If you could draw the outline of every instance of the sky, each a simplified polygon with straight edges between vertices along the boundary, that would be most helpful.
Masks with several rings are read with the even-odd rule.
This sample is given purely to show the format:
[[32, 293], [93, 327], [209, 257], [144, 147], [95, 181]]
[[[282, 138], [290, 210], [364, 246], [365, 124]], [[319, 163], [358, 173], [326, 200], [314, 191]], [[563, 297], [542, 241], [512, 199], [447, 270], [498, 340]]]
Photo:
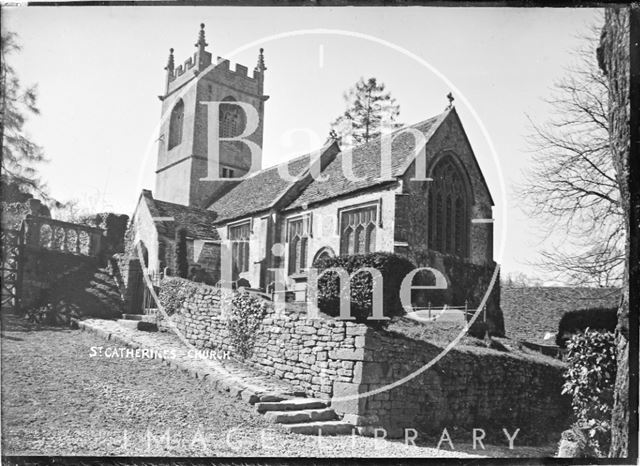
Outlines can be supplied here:
[[270, 96], [265, 106], [263, 168], [316, 148], [328, 135], [329, 125], [344, 109], [343, 93], [361, 77], [374, 77], [383, 82], [399, 104], [402, 123], [414, 123], [443, 112], [448, 102], [445, 95], [453, 91], [455, 104], [494, 199], [494, 252], [504, 274], [520, 272], [546, 280], [543, 272], [535, 266], [541, 250], [554, 242], [542, 233], [538, 220], [527, 215], [515, 193], [533, 162], [525, 138], [531, 131], [529, 120], [544, 122], [550, 110], [544, 100], [574, 59], [571, 54], [583, 41], [580, 37], [598, 17], [598, 10], [583, 8], [510, 8], [398, 7], [394, 8], [182, 7], [139, 6], [131, 7], [3, 7], [2, 27], [17, 33], [23, 50], [9, 59], [24, 84], [38, 84], [40, 115], [31, 118], [25, 128], [34, 141], [43, 147], [50, 161], [40, 169], [53, 197], [64, 202], [75, 198], [83, 209], [93, 212], [110, 211], [131, 215], [142, 187], [153, 190], [157, 131], [166, 76], [164, 69], [170, 47], [175, 49], [176, 66], [193, 54], [200, 23], [205, 23], [209, 52], [254, 69], [259, 48], [265, 48], [265, 93]]

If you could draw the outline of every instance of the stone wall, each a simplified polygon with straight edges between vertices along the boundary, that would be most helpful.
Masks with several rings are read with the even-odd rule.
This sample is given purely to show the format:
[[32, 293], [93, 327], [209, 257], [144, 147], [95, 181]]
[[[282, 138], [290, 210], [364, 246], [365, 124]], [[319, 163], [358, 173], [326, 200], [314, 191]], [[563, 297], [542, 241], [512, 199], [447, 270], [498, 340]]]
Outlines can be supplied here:
[[53, 287], [63, 278], [77, 271], [84, 269], [98, 269], [98, 260], [94, 257], [66, 254], [55, 251], [25, 247], [20, 259], [22, 271], [21, 294], [20, 304], [24, 310], [48, 301], [48, 295], [53, 291]]
[[[122, 245], [122, 224], [126, 222], [126, 216], [119, 216], [112, 214], [104, 214], [106, 230], [85, 225], [55, 220], [48, 217], [27, 216], [23, 223], [25, 230], [23, 239], [24, 243], [19, 256], [20, 268], [20, 303], [25, 310], [49, 302], [53, 296], [60, 293], [60, 288], [73, 288], [81, 276], [97, 272], [107, 265], [106, 257], [110, 252], [118, 250]], [[39, 205], [39, 201], [32, 200], [31, 212], [35, 212], [34, 207]], [[61, 286], [64, 280], [65, 286]]]
[[[512, 432], [519, 427], [521, 437], [536, 438], [540, 432], [558, 431], [565, 427], [570, 411], [569, 400], [561, 395], [563, 365], [560, 361], [540, 356], [526, 356], [522, 353], [508, 353], [482, 347], [457, 345], [431, 367], [397, 387], [362, 399], [332, 402], [332, 406], [359, 424], [370, 424], [370, 428], [362, 427], [362, 433], [370, 432], [375, 426], [383, 426], [390, 436], [402, 436], [404, 428], [414, 428], [420, 431], [441, 433], [444, 427], [450, 430], [480, 428], [500, 433], [503, 427]], [[366, 335], [364, 347], [356, 364], [362, 368], [360, 378], [354, 383], [339, 383], [334, 386], [334, 396], [346, 396], [378, 389], [402, 379], [421, 369], [441, 353], [443, 348], [427, 342], [411, 339], [397, 333], [369, 330]]]
[[92, 317], [106, 319], [119, 318], [123, 311], [123, 301], [113, 267], [104, 267], [98, 258], [43, 249], [27, 248], [23, 250], [21, 257], [22, 277], [20, 306], [22, 311], [28, 313], [45, 307], [49, 309], [47, 317], [49, 323], [68, 323], [70, 318]]
[[[303, 307], [290, 307], [278, 316], [271, 307], [256, 334], [253, 353], [245, 362], [278, 378], [286, 380], [309, 396], [332, 399], [332, 407], [365, 434], [372, 433], [375, 427], [383, 426], [390, 436], [402, 435], [404, 427], [432, 431], [444, 428], [504, 428], [520, 428], [523, 435], [535, 436], [537, 430], [547, 432], [557, 427], [562, 428], [567, 419], [569, 404], [561, 395], [563, 363], [550, 358], [518, 352], [508, 353], [482, 347], [457, 346], [428, 370], [398, 387], [364, 398], [344, 399], [397, 381], [421, 368], [441, 352], [441, 347], [384, 330], [375, 330], [365, 325], [331, 319], [308, 319]], [[180, 306], [170, 318], [190, 342], [198, 348], [225, 351], [236, 357], [231, 338], [220, 310], [220, 289], [171, 277], [163, 281], [162, 288], [174, 287], [171, 293], [175, 295], [177, 286], [180, 291]], [[169, 329], [167, 321], [160, 323], [161, 329]]]
[[[246, 362], [267, 373], [289, 381], [298, 389], [313, 397], [328, 398], [332, 397], [334, 384], [338, 382], [352, 383], [357, 380], [356, 359], [364, 345], [364, 336], [368, 328], [364, 325], [330, 319], [307, 319], [305, 309], [286, 309], [280, 316], [270, 307], [257, 333], [252, 355]], [[170, 318], [179, 330], [197, 348], [227, 351], [234, 357], [238, 357], [234, 350], [226, 322], [222, 317], [220, 309], [220, 290], [214, 287], [171, 277], [163, 280], [162, 287], [167, 287], [170, 282], [183, 284], [181, 306]], [[167, 330], [171, 327], [167, 321], [160, 323], [160, 329]]]
[[[169, 275], [175, 275], [176, 254], [175, 239], [158, 233], [146, 203], [140, 201], [136, 214], [128, 225], [122, 241], [122, 251], [111, 256], [109, 261], [114, 273], [118, 278], [127, 313], [137, 314], [142, 312], [142, 296], [145, 285], [143, 274], [145, 268], [151, 276], [165, 272]], [[190, 275], [196, 276], [198, 280], [213, 284], [220, 280], [220, 245], [208, 243], [199, 248], [197, 258], [194, 249], [194, 242], [193, 238], [187, 238], [187, 252], [188, 268]], [[139, 258], [138, 245], [146, 262], [143, 268]], [[191, 274], [194, 269], [199, 272]]]

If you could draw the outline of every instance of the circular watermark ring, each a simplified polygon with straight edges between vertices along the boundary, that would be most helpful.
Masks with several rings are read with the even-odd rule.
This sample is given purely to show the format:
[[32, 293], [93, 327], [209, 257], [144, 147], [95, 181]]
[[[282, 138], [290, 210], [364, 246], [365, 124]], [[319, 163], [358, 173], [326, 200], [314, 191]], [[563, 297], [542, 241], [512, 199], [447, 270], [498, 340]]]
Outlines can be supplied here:
[[[425, 67], [443, 81], [456, 95], [463, 103], [470, 112], [483, 135], [491, 153], [498, 176], [504, 216], [501, 232], [501, 242], [498, 249], [496, 265], [486, 293], [471, 318], [455, 339], [448, 344], [437, 356], [418, 369], [397, 381], [372, 390], [357, 394], [331, 398], [332, 401], [349, 401], [367, 397], [393, 389], [409, 381], [423, 373], [443, 358], [453, 347], [457, 345], [479, 316], [486, 304], [498, 278], [500, 268], [499, 264], [504, 254], [507, 225], [506, 216], [507, 198], [503, 175], [495, 147], [489, 134], [474, 108], [461, 90], [456, 86], [441, 72], [421, 57], [398, 45], [377, 37], [362, 33], [337, 29], [318, 28], [297, 30], [271, 35], [248, 43], [233, 50], [227, 55], [230, 59], [238, 54], [251, 48], [281, 39], [307, 35], [336, 35], [356, 38], [370, 41], [384, 46], [401, 53]], [[147, 275], [147, 270], [143, 269], [147, 286], [151, 288], [151, 294], [158, 306], [158, 311], [162, 313], [183, 342], [190, 348], [195, 348], [169, 319], [160, 302]], [[168, 117], [170, 112], [164, 112], [151, 137], [142, 160], [143, 167], [148, 160], [161, 126]], [[247, 383], [231, 374], [218, 364], [210, 360], [205, 360], [213, 365], [216, 370], [245, 386], [254, 390], [259, 387]], [[212, 64], [200, 73], [193, 79], [178, 93], [176, 98], [180, 98], [203, 76], [218, 65]], [[143, 172], [139, 174], [138, 185], [142, 188]], [[138, 254], [142, 266], [142, 251], [138, 250]]]

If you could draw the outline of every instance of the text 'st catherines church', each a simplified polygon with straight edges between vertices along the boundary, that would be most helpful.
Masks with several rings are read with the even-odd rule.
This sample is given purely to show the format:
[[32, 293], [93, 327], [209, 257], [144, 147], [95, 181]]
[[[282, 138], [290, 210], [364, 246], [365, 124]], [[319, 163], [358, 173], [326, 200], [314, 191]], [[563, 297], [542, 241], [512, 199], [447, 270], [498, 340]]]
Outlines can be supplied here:
[[[238, 63], [232, 70], [229, 61], [218, 57], [214, 65], [201, 24], [195, 54], [176, 68], [172, 48], [166, 69], [166, 88], [162, 100], [162, 117], [154, 193], [144, 189], [132, 219], [130, 247], [138, 245], [144, 249], [146, 266], [150, 270], [172, 269], [176, 231], [181, 228], [186, 231], [190, 264], [206, 282], [215, 283], [220, 279], [218, 240], [232, 240], [233, 279], [253, 288], [266, 290], [275, 278], [271, 269], [284, 268], [288, 288], [303, 300], [307, 270], [319, 257], [384, 251], [405, 255], [418, 265], [437, 268], [447, 276], [449, 288], [442, 298], [450, 306], [478, 300], [478, 289], [486, 286], [493, 267], [493, 200], [455, 108], [450, 105], [444, 112], [395, 133], [391, 145], [391, 162], [380, 163], [385, 140], [378, 138], [352, 149], [352, 172], [358, 180], [348, 179], [343, 168], [344, 151], [334, 139], [313, 154], [305, 154], [284, 163], [291, 177], [282, 177], [279, 167], [261, 168], [261, 160], [255, 160], [246, 142], [220, 140], [218, 181], [207, 181], [210, 125], [217, 125], [220, 138], [241, 136], [247, 124], [247, 114], [233, 101], [252, 105], [259, 117], [256, 130], [244, 138], [262, 147], [266, 97], [264, 87], [266, 66], [261, 48], [253, 72]], [[419, 163], [413, 130], [424, 134], [424, 159]], [[210, 122], [207, 101], [221, 102], [218, 121]], [[490, 299], [486, 313], [491, 321], [492, 309], [499, 315], [499, 298]], [[501, 334], [502, 318], [493, 321], [494, 330]], [[283, 254], [274, 254], [274, 244], [284, 244]], [[132, 268], [138, 259], [132, 256]]]

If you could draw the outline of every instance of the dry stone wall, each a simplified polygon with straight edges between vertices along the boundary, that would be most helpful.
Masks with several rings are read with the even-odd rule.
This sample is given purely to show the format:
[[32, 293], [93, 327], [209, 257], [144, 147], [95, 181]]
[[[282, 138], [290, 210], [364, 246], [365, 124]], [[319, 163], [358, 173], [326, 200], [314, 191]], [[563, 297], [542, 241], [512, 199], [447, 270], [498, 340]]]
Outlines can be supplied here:
[[[252, 354], [245, 362], [280, 379], [286, 379], [309, 396], [332, 399], [332, 407], [365, 434], [373, 434], [376, 427], [383, 427], [389, 436], [402, 436], [406, 427], [431, 432], [447, 427], [453, 431], [457, 428], [496, 428], [500, 434], [502, 428], [521, 429], [522, 435], [535, 436], [537, 431], [548, 432], [557, 427], [564, 428], [569, 412], [569, 402], [561, 394], [563, 364], [559, 361], [541, 356], [524, 356], [519, 353], [508, 353], [482, 347], [456, 347], [428, 369], [395, 388], [362, 398], [356, 396], [398, 381], [423, 367], [441, 352], [441, 347], [384, 330], [375, 330], [362, 324], [328, 319], [310, 319], [299, 309], [289, 308], [280, 316], [270, 307], [256, 334]], [[177, 278], [167, 278], [162, 286], [180, 287], [179, 305], [170, 319], [192, 344], [199, 348], [228, 352], [236, 357], [232, 338], [220, 310], [220, 289]], [[160, 328], [169, 329], [169, 322], [163, 321]]]
[[342, 397], [378, 389], [407, 377], [411, 377], [397, 387], [361, 399], [333, 402], [333, 406], [359, 424], [370, 424], [369, 432], [377, 426], [383, 426], [390, 436], [402, 436], [406, 427], [439, 434], [444, 427], [450, 430], [480, 428], [501, 434], [501, 428], [521, 429], [520, 435], [535, 438], [541, 433], [561, 430], [566, 426], [570, 410], [569, 400], [561, 395], [563, 363], [551, 358], [508, 353], [482, 347], [456, 346], [428, 369], [422, 369], [442, 352], [442, 348], [425, 341], [414, 340], [392, 332], [370, 330], [366, 335], [365, 344], [356, 367], [361, 376], [351, 384], [338, 383], [334, 388], [334, 396]]
[[[269, 307], [265, 317], [256, 333], [252, 354], [245, 362], [275, 377], [286, 380], [310, 396], [328, 399], [332, 397], [334, 384], [338, 382], [349, 383], [354, 381], [356, 360], [364, 345], [364, 336], [368, 328], [364, 325], [330, 319], [309, 319], [301, 309], [288, 309], [278, 315], [273, 307]], [[170, 282], [182, 284], [180, 307], [170, 316], [171, 323], [197, 348], [229, 353], [234, 358], [240, 357], [233, 345], [233, 341], [220, 308], [220, 290], [214, 287], [172, 277], [164, 280], [162, 286], [167, 287]], [[160, 328], [167, 331], [172, 325], [165, 320], [160, 322]]]

